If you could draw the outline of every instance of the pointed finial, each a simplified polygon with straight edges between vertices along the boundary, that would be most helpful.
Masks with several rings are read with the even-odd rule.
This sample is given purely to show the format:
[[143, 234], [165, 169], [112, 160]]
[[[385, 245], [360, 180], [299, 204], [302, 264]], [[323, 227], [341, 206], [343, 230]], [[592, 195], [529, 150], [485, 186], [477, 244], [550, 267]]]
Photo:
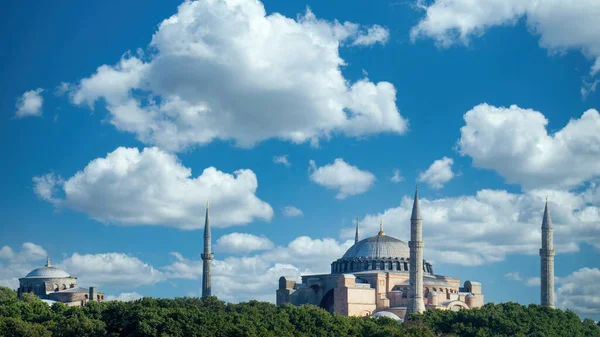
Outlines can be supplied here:
[[385, 235], [385, 233], [383, 231], [383, 223], [381, 218], [380, 220], [380, 229], [378, 235], [383, 236], [381, 235]]
[[207, 199], [206, 203], [206, 207], [208, 210], [209, 206], [209, 202]]
[[552, 228], [552, 224], [549, 212], [547, 198], [544, 210], [542, 225], [542, 228]]
[[545, 197], [546, 200], [546, 204], [548, 201], [548, 196], [546, 194], [546, 199]]
[[415, 190], [414, 200], [413, 203], [413, 207], [411, 215], [411, 220], [421, 220], [420, 208], [418, 196], [418, 185], [417, 183]]
[[46, 264], [45, 266], [47, 267], [51, 267], [50, 259], [48, 255], [47, 257]]
[[360, 240], [359, 233], [359, 220], [357, 216], [356, 221], [356, 225], [355, 240], [355, 244]]

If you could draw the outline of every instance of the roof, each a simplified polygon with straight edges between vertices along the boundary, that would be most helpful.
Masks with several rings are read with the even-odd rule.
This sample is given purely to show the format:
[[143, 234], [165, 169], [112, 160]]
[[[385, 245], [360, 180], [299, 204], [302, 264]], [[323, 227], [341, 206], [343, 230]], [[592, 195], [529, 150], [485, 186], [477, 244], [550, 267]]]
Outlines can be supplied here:
[[48, 267], [43, 267], [37, 268], [32, 271], [25, 276], [25, 278], [69, 278], [70, 276], [69, 274], [62, 270], [54, 267], [46, 266]]
[[409, 258], [410, 254], [410, 251], [407, 243], [398, 239], [385, 235], [377, 235], [362, 240], [355, 244], [346, 251], [342, 258], [361, 258], [359, 257], [368, 258]]
[[73, 288], [66, 289], [64, 290], [60, 290], [53, 293], [88, 293], [89, 291], [89, 289], [80, 287], [75, 287]]
[[393, 319], [397, 321], [403, 321], [397, 315], [391, 312], [385, 311], [381, 311], [372, 315], [371, 317], [375, 318], [376, 317], [385, 317]]

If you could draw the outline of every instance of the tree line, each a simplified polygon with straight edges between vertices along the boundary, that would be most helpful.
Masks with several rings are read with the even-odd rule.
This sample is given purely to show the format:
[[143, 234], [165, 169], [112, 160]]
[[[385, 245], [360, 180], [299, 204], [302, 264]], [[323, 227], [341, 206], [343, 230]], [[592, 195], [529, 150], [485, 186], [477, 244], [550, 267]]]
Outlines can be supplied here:
[[225, 303], [212, 296], [204, 299], [192, 298], [158, 299], [146, 298], [131, 302], [110, 301], [101, 303], [93, 302], [84, 307], [69, 307], [61, 303], [48, 305], [32, 294], [25, 294], [19, 300], [15, 291], [5, 287], [0, 287], [0, 336], [13, 337], [62, 337], [81, 336], [190, 337], [194, 336], [245, 337], [329, 336], [333, 337], [348, 336], [400, 337], [405, 336], [431, 337], [438, 336], [537, 336], [600, 337], [600, 326], [590, 319], [582, 320], [573, 312], [533, 305], [523, 306], [515, 303], [487, 304], [480, 309], [453, 311], [432, 310], [423, 314], [413, 315], [402, 325], [388, 318], [344, 317], [311, 305], [297, 307], [290, 305], [277, 306], [270, 303], [254, 301], [236, 304]]

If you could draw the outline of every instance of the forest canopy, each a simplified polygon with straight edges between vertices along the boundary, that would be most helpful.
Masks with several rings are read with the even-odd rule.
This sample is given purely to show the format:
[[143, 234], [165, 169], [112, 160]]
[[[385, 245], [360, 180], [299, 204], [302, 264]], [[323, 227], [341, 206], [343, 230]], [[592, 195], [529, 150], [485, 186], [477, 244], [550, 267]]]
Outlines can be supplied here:
[[487, 304], [480, 309], [453, 311], [432, 310], [420, 315], [412, 315], [403, 325], [388, 318], [365, 318], [340, 316], [311, 305], [296, 307], [288, 304], [279, 307], [270, 303], [254, 301], [236, 304], [225, 303], [212, 296], [205, 299], [193, 298], [159, 299], [145, 298], [131, 302], [112, 301], [99, 303], [93, 302], [84, 307], [69, 307], [61, 303], [48, 305], [32, 294], [26, 294], [19, 300], [15, 291], [5, 287], [0, 287], [0, 336], [12, 337], [21, 336], [35, 337], [42, 336], [112, 336], [184, 337], [199, 336], [254, 336], [259, 337], [282, 336], [422, 336], [537, 336], [600, 337], [600, 327], [590, 319], [582, 320], [574, 313], [535, 305], [524, 306], [515, 303]]

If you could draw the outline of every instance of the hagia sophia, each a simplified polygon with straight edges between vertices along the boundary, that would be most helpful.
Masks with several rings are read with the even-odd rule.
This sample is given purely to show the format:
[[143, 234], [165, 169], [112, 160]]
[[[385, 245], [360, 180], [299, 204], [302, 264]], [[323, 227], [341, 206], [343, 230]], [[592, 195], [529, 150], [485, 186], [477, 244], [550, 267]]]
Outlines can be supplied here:
[[[430, 309], [455, 310], [477, 308], [484, 304], [482, 286], [479, 282], [468, 280], [462, 284], [458, 278], [434, 274], [433, 265], [423, 259], [424, 242], [422, 236], [422, 220], [417, 189], [415, 193], [410, 221], [410, 241], [407, 243], [385, 234], [381, 222], [378, 234], [361, 240], [357, 221], [354, 245], [349, 248], [342, 257], [331, 263], [330, 274], [303, 275], [299, 284], [295, 278], [280, 276], [276, 297], [277, 306], [287, 303], [296, 305], [309, 304], [317, 305], [331, 312], [347, 316], [384, 316], [400, 321], [412, 313], [421, 313]], [[77, 279], [60, 269], [52, 267], [48, 258], [46, 265], [34, 270], [19, 280], [18, 295], [31, 292], [48, 302], [62, 302], [72, 306], [82, 306], [92, 301], [104, 302], [104, 294], [97, 291], [96, 287], [83, 288], [77, 287]], [[552, 226], [546, 200], [542, 224], [542, 246], [539, 252], [541, 260], [541, 305], [554, 307], [554, 256]], [[205, 215], [202, 287], [202, 297], [211, 296], [211, 265], [214, 255], [211, 250], [211, 235], [208, 202]]]
[[[332, 312], [347, 316], [384, 316], [401, 321], [410, 313], [420, 313], [430, 309], [455, 310], [477, 308], [484, 304], [481, 282], [466, 280], [462, 286], [459, 279], [435, 274], [432, 265], [423, 259], [422, 220], [417, 190], [416, 189], [411, 217], [411, 240], [408, 244], [384, 233], [382, 223], [377, 235], [360, 240], [358, 222], [356, 227], [355, 242], [340, 259], [332, 262], [330, 274], [312, 275], [302, 275], [300, 284], [293, 278], [282, 276], [279, 280], [279, 287], [276, 291], [276, 301], [278, 305], [289, 303], [296, 305], [313, 304]], [[541, 304], [553, 307], [554, 253], [552, 238], [552, 227], [546, 201], [542, 225], [541, 274]]]

